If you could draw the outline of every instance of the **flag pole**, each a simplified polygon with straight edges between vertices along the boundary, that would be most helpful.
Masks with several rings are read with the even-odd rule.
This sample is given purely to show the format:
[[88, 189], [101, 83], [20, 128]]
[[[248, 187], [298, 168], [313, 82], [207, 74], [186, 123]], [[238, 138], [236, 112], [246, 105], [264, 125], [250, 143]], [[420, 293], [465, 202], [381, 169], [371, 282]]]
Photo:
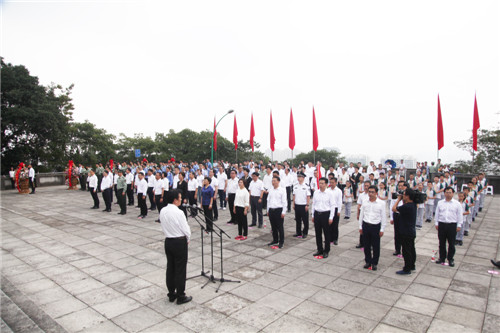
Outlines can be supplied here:
[[314, 164], [316, 164], [315, 159], [315, 151], [313, 151], [313, 154]]
[[237, 149], [235, 150], [236, 154], [236, 163], [238, 163], [238, 158]]

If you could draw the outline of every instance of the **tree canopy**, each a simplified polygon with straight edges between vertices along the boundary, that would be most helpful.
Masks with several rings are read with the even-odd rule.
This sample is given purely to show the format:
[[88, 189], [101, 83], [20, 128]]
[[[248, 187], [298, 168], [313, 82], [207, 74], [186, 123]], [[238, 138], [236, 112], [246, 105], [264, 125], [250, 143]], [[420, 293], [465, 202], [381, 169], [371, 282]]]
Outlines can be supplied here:
[[[480, 129], [478, 132], [478, 142], [477, 146], [478, 150], [477, 152], [473, 151], [472, 146], [472, 136], [467, 140], [454, 142], [458, 147], [468, 152], [471, 156], [471, 160], [460, 160], [456, 162], [454, 166], [462, 173], [476, 173], [482, 171], [488, 173], [496, 174], [500, 173], [500, 129], [492, 130]], [[474, 162], [473, 164], [472, 157], [474, 154]]]
[[337, 162], [342, 162], [346, 163], [345, 158], [340, 155], [340, 152], [334, 150], [332, 151], [324, 149], [319, 149], [315, 152], [311, 151], [304, 153], [299, 154], [294, 157], [294, 164], [298, 164], [298, 162], [303, 161], [306, 163], [310, 161], [312, 162], [316, 161], [316, 162], [320, 161], [326, 169], [331, 165], [335, 166]]

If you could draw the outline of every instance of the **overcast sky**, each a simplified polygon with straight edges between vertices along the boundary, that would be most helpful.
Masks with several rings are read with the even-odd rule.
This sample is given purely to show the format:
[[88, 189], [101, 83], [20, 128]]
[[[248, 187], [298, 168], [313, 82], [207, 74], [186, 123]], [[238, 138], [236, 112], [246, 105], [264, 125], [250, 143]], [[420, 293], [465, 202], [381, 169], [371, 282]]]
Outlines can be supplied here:
[[[251, 111], [254, 115], [256, 138], [263, 151], [269, 147], [269, 111], [273, 112], [277, 149], [287, 149], [290, 107], [294, 114], [297, 148], [306, 152], [312, 149], [312, 107], [316, 110], [320, 147], [338, 147], [342, 154], [366, 154], [375, 161], [388, 154], [413, 156], [418, 160], [436, 160], [437, 94], [441, 97], [445, 144], [439, 155], [446, 162], [469, 157], [452, 143], [471, 136], [475, 91], [478, 99], [481, 128], [493, 129], [498, 127], [500, 104], [499, 4], [497, 0], [473, 1], [239, 1], [3, 1], [2, 5], [1, 54], [7, 62], [25, 65], [44, 85], [53, 82], [67, 86], [74, 83], [74, 120], [87, 120], [114, 134], [124, 133], [130, 136], [136, 133], [152, 136], [157, 132], [190, 128], [197, 131], [212, 129], [214, 116], [220, 117], [230, 109], [235, 109], [240, 139], [249, 140]], [[229, 115], [219, 125], [217, 132], [231, 140], [234, 120]]]

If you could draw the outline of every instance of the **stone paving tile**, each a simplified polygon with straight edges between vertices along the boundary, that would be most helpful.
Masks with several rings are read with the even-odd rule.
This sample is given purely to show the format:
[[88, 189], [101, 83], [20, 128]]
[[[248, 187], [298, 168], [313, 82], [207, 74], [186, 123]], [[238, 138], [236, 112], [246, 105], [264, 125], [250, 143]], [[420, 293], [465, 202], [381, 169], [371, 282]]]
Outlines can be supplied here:
[[[158, 225], [152, 222], [159, 214], [152, 211], [144, 222], [135, 220], [136, 208], [129, 208], [130, 214], [122, 217], [88, 210], [89, 194], [78, 191], [57, 193], [57, 188], [41, 188], [38, 196], [21, 196], [2, 191], [2, 274], [10, 278], [21, 294], [25, 294], [47, 314], [51, 315], [70, 332], [158, 331], [205, 332], [273, 332], [278, 331], [355, 332], [370, 331], [377, 332], [426, 331], [432, 332], [469, 331], [497, 332], [500, 325], [500, 278], [486, 273], [492, 268], [488, 259], [496, 257], [500, 235], [497, 223], [500, 216], [500, 205], [493, 203], [500, 199], [488, 197], [485, 210], [479, 215], [462, 247], [457, 247], [455, 268], [441, 266], [430, 262], [432, 251], [437, 249], [437, 235], [431, 223], [417, 233], [417, 271], [408, 277], [394, 274], [402, 266], [403, 260], [393, 256], [393, 230], [390, 226], [383, 238], [379, 270], [375, 272], [363, 269], [363, 252], [354, 248], [358, 240], [357, 221], [341, 221], [339, 246], [332, 246], [329, 259], [318, 260], [311, 257], [315, 250], [314, 231], [306, 241], [291, 238], [295, 228], [292, 215], [287, 215], [285, 225], [285, 247], [281, 250], [272, 250], [265, 245], [270, 239], [269, 228], [251, 229], [248, 242], [224, 240], [224, 277], [241, 283], [223, 283], [218, 293], [219, 283], [203, 286], [207, 280], [201, 276], [187, 281], [187, 294], [193, 296], [193, 301], [179, 306], [168, 301], [165, 285], [165, 256], [163, 250], [163, 236]], [[188, 276], [199, 276], [201, 264], [201, 241], [197, 226], [190, 220], [193, 236], [190, 245]], [[68, 212], [58, 196], [62, 194], [77, 197], [75, 209]], [[220, 277], [220, 263], [219, 240], [215, 240], [214, 277]], [[218, 222], [232, 237], [236, 227]], [[205, 270], [209, 269], [209, 252], [205, 242]], [[225, 222], [229, 211], [220, 211], [220, 220]]]

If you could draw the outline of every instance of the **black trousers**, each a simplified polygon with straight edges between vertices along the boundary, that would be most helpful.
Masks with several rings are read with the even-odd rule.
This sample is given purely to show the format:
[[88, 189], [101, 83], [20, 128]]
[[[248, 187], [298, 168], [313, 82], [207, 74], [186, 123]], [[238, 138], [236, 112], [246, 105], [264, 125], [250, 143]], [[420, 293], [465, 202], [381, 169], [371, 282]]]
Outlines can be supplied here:
[[356, 184], [352, 184], [353, 194], [353, 198], [355, 202], [357, 199], [357, 193], [358, 185]]
[[[331, 233], [329, 223], [329, 217], [330, 211], [320, 212], [316, 211], [314, 214], [314, 226], [315, 230], [316, 238], [317, 251], [321, 253], [330, 253], [330, 239]], [[322, 233], [325, 239], [324, 242], [324, 248], [323, 246]]]
[[279, 208], [275, 209], [269, 209], [269, 217], [272, 229], [273, 243], [278, 243], [281, 245], [285, 244], [284, 243], [284, 218], [281, 217], [283, 210], [282, 208]]
[[[188, 191], [188, 201], [190, 206], [193, 207], [193, 206], [195, 207], [197, 203], [196, 192], [197, 191]], [[197, 211], [198, 210], [194, 209], [192, 210], [191, 211], [192, 215], [195, 216], [197, 215]]]
[[99, 175], [97, 174], [98, 181], [97, 192], [101, 192], [101, 188], [102, 178], [103, 178], [102, 174]]
[[146, 200], [144, 196], [146, 195], [139, 192], [137, 196], [138, 198], [138, 203], [140, 210], [140, 215], [145, 216], [147, 216], [147, 207]]
[[228, 202], [230, 213], [231, 218], [229, 222], [235, 223], [236, 221], [236, 217], [234, 211], [233, 213], [235, 197], [235, 193], [229, 193], [228, 196]]
[[121, 190], [117, 190], [117, 200], [120, 207], [120, 212], [122, 213], [126, 213], [126, 200], [125, 189], [119, 189]]
[[[365, 262], [368, 264], [374, 265], [378, 265], [379, 258], [380, 254], [380, 231], [381, 227], [380, 223], [378, 224], [371, 224], [364, 222], [362, 223], [363, 239], [364, 246]], [[373, 254], [371, 253], [373, 248]]]
[[[209, 205], [203, 205], [203, 209], [205, 217], [206, 224], [206, 228], [208, 231], [212, 231], [213, 229], [213, 209], [209, 209]], [[214, 207], [213, 203], [212, 205], [212, 208]]]
[[256, 225], [257, 219], [257, 215], [258, 217], [258, 227], [262, 227], [263, 223], [262, 202], [259, 203], [259, 196], [251, 196], [250, 199], [251, 209], [252, 221], [252, 225]]
[[225, 191], [223, 189], [219, 189], [218, 192], [218, 193], [220, 204], [221, 209], [227, 207], [227, 202], [225, 200]]
[[119, 203], [118, 196], [118, 191], [116, 183], [115, 185], [113, 185], [115, 195], [117, 199], [117, 201], [115, 202]]
[[11, 182], [12, 188], [13, 190], [15, 188], [15, 184], [16, 184], [15, 178], [11, 178]]
[[262, 206], [262, 210], [263, 209], [267, 211], [267, 201], [268, 193], [264, 192], [262, 198], [262, 203], [261, 201]]
[[[442, 262], [446, 259], [453, 260], [455, 252], [455, 243], [456, 235], [457, 223], [445, 223], [439, 222], [438, 225], [439, 252], [439, 258]], [[446, 246], [446, 242], [448, 242], [448, 252]]]
[[29, 178], [29, 186], [31, 187], [32, 191], [31, 193], [35, 193], [35, 182], [31, 179], [33, 178]]
[[106, 210], [111, 210], [111, 206], [112, 200], [111, 198], [112, 190], [111, 188], [106, 188], [106, 189], [102, 191], [103, 201], [104, 199]]
[[168, 296], [170, 297], [176, 295], [179, 297], [185, 296], [186, 271], [188, 256], [188, 246], [186, 238], [165, 238], [165, 253], [167, 258], [166, 279], [166, 284], [168, 291]]
[[247, 217], [248, 216], [244, 214], [245, 207], [236, 206], [236, 219], [238, 223], [238, 235], [242, 235], [246, 237], [248, 234], [248, 224]]
[[393, 215], [394, 227], [394, 238], [395, 248], [395, 252], [400, 253], [401, 253], [401, 248], [402, 248], [400, 236], [400, 217], [398, 213], [394, 213]]
[[335, 214], [334, 212], [333, 222], [330, 226], [330, 230], [331, 234], [330, 239], [331, 242], [336, 241], [338, 241], [339, 229], [339, 223], [338, 208], [335, 208]]
[[218, 219], [218, 210], [217, 205], [218, 207], [217, 200], [214, 199], [212, 205], [213, 217], [214, 219]]
[[111, 205], [113, 202], [113, 192], [114, 184], [112, 188], [110, 188], [109, 194], [108, 194]]
[[94, 204], [94, 207], [99, 208], [99, 202], [100, 204], [99, 199], [97, 193], [97, 192], [98, 191], [94, 192], [94, 188], [93, 187], [89, 187], [89, 190], [91, 194]]
[[132, 186], [132, 184], [127, 184], [127, 191], [128, 203], [129, 205], [133, 205], [134, 203], [134, 190]]
[[84, 175], [80, 175], [79, 178], [80, 186], [80, 190], [85, 191], [86, 189], [86, 177]]
[[156, 205], [154, 201], [154, 198], [153, 187], [148, 187], [147, 194], [149, 198], [150, 204], [150, 209], [152, 210], [156, 209]]
[[156, 207], [159, 213], [160, 213], [161, 210], [164, 206], [163, 201], [161, 201], [161, 194], [159, 195], [155, 195], [155, 201]]
[[415, 243], [415, 236], [405, 235], [401, 235], [402, 252], [405, 264], [404, 265], [403, 269], [405, 272], [409, 272], [413, 269], [415, 269], [416, 256]]
[[292, 211], [291, 210], [291, 201], [292, 195], [291, 197], [292, 191], [292, 186], [287, 186], [286, 188], [287, 202], [288, 212]]
[[[309, 215], [307, 211], [306, 213], [305, 207], [306, 209], [306, 205], [299, 205], [295, 204], [295, 210], [296, 230], [296, 234], [299, 235], [305, 236], [308, 234], [309, 224]], [[302, 228], [302, 223], [304, 226], [303, 231]]]

